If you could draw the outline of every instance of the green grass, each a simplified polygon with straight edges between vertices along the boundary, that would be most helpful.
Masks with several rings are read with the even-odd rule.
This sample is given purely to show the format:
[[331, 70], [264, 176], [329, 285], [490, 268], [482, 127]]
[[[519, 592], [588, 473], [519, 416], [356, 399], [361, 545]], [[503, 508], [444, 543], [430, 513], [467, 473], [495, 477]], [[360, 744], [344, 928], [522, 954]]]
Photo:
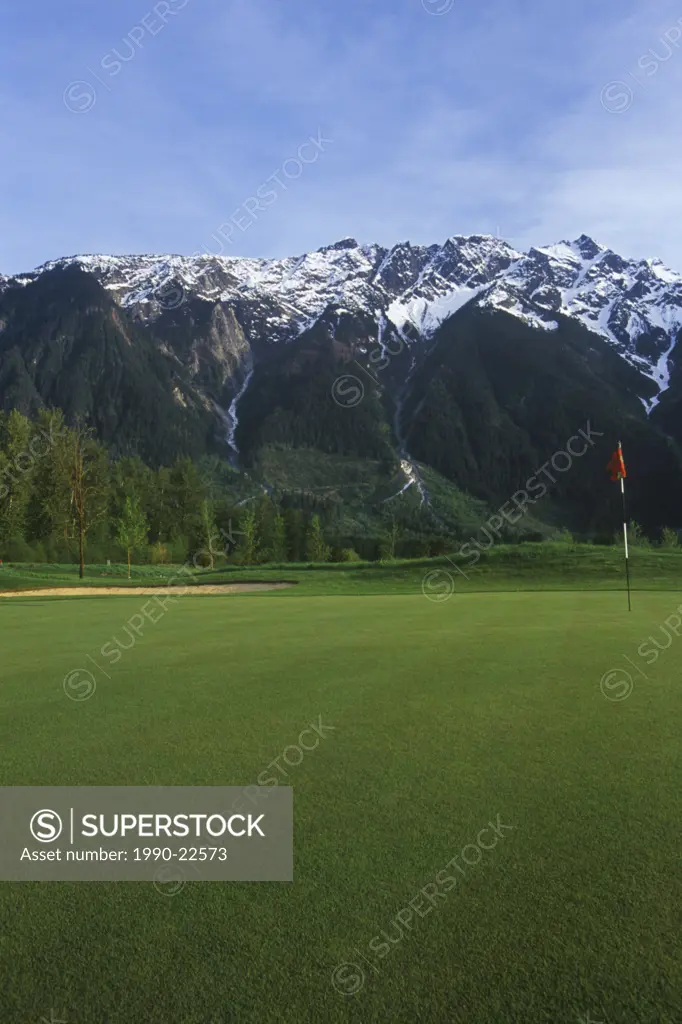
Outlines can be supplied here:
[[[179, 566], [133, 566], [133, 579], [128, 582], [126, 565], [87, 566], [85, 584], [92, 586], [167, 586], [174, 576], [178, 585], [259, 581], [290, 581], [298, 584], [293, 590], [277, 593], [276, 597], [289, 596], [420, 594], [424, 585], [428, 591], [447, 588], [459, 595], [482, 591], [567, 590], [618, 590], [626, 587], [622, 550], [616, 547], [546, 542], [495, 546], [474, 567], [454, 551], [453, 556], [416, 560], [401, 560], [382, 564], [367, 562], [330, 565], [269, 565], [243, 569], [235, 566], [219, 567], [214, 571], [190, 569], [192, 575], [182, 574]], [[682, 550], [634, 549], [631, 553], [631, 574], [633, 590], [682, 590]], [[83, 585], [75, 565], [0, 565], [0, 591]]]
[[[0, 785], [248, 785], [318, 716], [334, 730], [299, 765], [288, 769], [295, 807], [295, 881], [291, 884], [193, 883], [170, 899], [148, 883], [0, 884], [0, 1020], [9, 1024], [55, 1018], [74, 1024], [279, 1024], [433, 1022], [437, 1024], [573, 1023], [580, 1017], [612, 1024], [672, 1024], [680, 1020], [679, 864], [680, 638], [649, 667], [637, 655], [637, 646], [682, 604], [681, 593], [640, 592], [629, 616], [619, 593], [464, 593], [438, 604], [416, 595], [373, 596], [358, 583], [359, 569], [352, 585], [365, 599], [337, 596], [307, 600], [305, 586], [280, 594], [182, 600], [102, 677], [91, 700], [76, 704], [65, 697], [61, 679], [100, 649], [140, 607], [141, 597], [83, 600], [31, 598], [0, 602]], [[515, 827], [476, 864], [466, 865], [457, 885], [380, 958], [368, 944], [384, 930], [396, 939], [395, 917], [497, 815]], [[629, 698], [615, 703], [602, 696], [599, 679], [625, 655], [642, 668]], [[331, 984], [332, 972], [344, 961], [361, 962], [367, 978], [356, 996], [342, 996]], [[299, 574], [331, 581], [333, 569]]]

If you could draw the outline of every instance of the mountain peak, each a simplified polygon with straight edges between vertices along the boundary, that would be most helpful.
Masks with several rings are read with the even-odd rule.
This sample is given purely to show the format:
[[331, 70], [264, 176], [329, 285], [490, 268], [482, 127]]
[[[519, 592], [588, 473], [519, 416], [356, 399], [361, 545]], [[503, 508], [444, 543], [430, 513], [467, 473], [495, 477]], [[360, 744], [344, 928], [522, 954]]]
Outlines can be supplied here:
[[346, 237], [338, 241], [327, 246], [320, 248], [317, 252], [324, 252], [335, 251], [359, 248], [359, 243], [354, 237]]
[[581, 234], [578, 238], [574, 240], [573, 244], [581, 253], [586, 259], [593, 259], [601, 252], [606, 249], [589, 236], [585, 234]]

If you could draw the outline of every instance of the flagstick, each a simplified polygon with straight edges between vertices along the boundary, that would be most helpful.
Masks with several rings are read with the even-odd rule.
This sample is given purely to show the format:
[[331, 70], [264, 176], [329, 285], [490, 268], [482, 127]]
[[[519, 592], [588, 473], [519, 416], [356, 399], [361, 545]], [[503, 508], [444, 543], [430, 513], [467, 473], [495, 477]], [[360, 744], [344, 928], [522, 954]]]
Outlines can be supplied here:
[[621, 476], [620, 481], [621, 487], [623, 510], [624, 543], [625, 551], [625, 560], [628, 600], [628, 610], [631, 611], [631, 596], [630, 585], [629, 562], [629, 553], [627, 529], [627, 519], [625, 495], [624, 480]]

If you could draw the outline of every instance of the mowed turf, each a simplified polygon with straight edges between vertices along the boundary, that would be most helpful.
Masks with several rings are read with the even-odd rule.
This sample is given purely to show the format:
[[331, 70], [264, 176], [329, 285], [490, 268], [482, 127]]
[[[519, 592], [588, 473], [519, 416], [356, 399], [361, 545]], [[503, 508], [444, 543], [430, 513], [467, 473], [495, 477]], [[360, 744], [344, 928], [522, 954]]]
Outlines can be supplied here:
[[[650, 634], [665, 642], [660, 626], [682, 602], [682, 594], [637, 593], [631, 615], [619, 593], [476, 594], [433, 603], [422, 596], [346, 597], [261, 596], [182, 599], [112, 668], [97, 652], [117, 635], [145, 598], [21, 599], [0, 605], [0, 785], [250, 785], [278, 756], [295, 791], [295, 881], [290, 884], [191, 883], [170, 897], [148, 883], [0, 883], [0, 1019], [4, 1023], [60, 1019], [75, 1024], [419, 1022], [573, 1024], [579, 1018], [618, 1024], [671, 1024], [680, 1020], [680, 693], [681, 635], [649, 666], [636, 649]], [[92, 667], [87, 654], [100, 661], [112, 679], [96, 671], [95, 695], [80, 704], [66, 698], [61, 681], [71, 669]], [[294, 768], [280, 758], [321, 717], [326, 737]], [[610, 700], [600, 691], [601, 676], [616, 667], [630, 671], [635, 687], [626, 699]], [[457, 880], [446, 894], [436, 880], [440, 872]], [[614, 698], [625, 692], [618, 684], [605, 691]]]

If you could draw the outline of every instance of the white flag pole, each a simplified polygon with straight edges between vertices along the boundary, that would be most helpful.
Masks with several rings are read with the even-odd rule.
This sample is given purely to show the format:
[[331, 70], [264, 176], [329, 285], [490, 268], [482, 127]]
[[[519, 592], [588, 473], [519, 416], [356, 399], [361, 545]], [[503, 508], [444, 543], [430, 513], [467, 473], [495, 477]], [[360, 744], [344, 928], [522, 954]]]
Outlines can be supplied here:
[[[624, 480], [622, 475], [620, 479], [622, 499], [623, 515], [623, 525], [624, 541], [625, 561], [628, 599], [628, 610], [631, 611], [631, 593], [629, 563], [629, 551], [627, 527], [627, 517]], [[623, 454], [620, 441], [618, 444], [619, 453]]]

